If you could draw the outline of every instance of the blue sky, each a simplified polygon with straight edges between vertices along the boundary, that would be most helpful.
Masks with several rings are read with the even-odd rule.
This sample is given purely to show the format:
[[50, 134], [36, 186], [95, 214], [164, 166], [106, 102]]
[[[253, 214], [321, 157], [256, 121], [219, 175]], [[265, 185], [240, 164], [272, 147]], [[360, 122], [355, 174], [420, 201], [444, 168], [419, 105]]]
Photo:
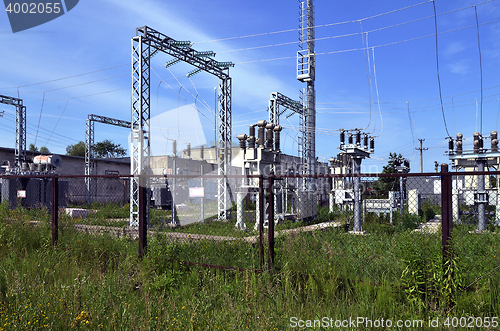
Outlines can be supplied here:
[[[298, 1], [201, 1], [197, 0], [159, 1], [83, 0], [70, 12], [46, 24], [15, 34], [11, 32], [6, 12], [0, 13], [0, 38], [3, 45], [0, 66], [0, 94], [23, 98], [27, 107], [28, 133], [27, 142], [48, 147], [52, 152], [64, 154], [66, 146], [85, 139], [85, 118], [89, 113], [130, 120], [131, 40], [137, 27], [147, 25], [177, 40], [190, 40], [197, 51], [211, 50], [217, 53], [216, 60], [237, 63], [229, 72], [233, 80], [233, 136], [248, 132], [248, 125], [268, 117], [266, 110], [271, 92], [277, 91], [297, 100], [303, 84], [296, 80], [296, 53], [298, 49]], [[434, 161], [446, 162], [447, 136], [441, 106], [436, 67], [436, 46], [433, 3], [428, 1], [375, 1], [359, 0], [347, 1], [315, 0], [316, 38], [317, 155], [322, 161], [339, 153], [338, 129], [361, 128], [375, 136], [375, 155], [364, 163], [364, 171], [379, 172], [386, 163], [390, 152], [400, 153], [411, 160], [412, 172], [419, 172], [418, 139], [425, 139], [424, 171], [434, 171]], [[481, 130], [485, 136], [497, 129], [500, 106], [500, 21], [500, 1], [463, 0], [453, 1], [436, 0], [440, 78], [444, 113], [449, 134], [464, 133], [466, 148], [471, 148], [472, 132]], [[164, 132], [152, 141], [154, 155], [170, 153], [170, 139], [180, 139], [179, 150], [185, 142], [214, 141], [214, 89], [218, 79], [203, 72], [186, 79], [190, 66], [181, 63], [166, 69], [162, 65], [172, 58], [159, 53], [152, 59], [151, 88], [151, 117], [159, 116], [159, 129], [173, 126], [166, 137]], [[5, 114], [0, 120], [0, 146], [15, 147], [13, 107], [0, 105]], [[128, 148], [128, 130], [96, 123], [96, 141], [110, 139]], [[285, 153], [297, 154], [298, 118], [280, 121], [286, 129], [282, 135]], [[205, 138], [192, 139], [189, 129], [193, 112], [183, 111], [187, 105], [196, 106]], [[481, 53], [479, 53], [474, 4], [477, 9]]]

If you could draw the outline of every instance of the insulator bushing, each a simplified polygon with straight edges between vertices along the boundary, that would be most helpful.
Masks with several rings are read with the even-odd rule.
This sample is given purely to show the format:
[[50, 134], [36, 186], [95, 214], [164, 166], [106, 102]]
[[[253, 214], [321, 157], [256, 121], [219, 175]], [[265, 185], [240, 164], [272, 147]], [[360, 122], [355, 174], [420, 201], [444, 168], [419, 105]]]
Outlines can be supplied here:
[[454, 142], [453, 138], [449, 137], [448, 145], [449, 147], [449, 153], [452, 154], [453, 154], [454, 148]]
[[248, 148], [254, 149], [255, 147], [255, 145], [256, 141], [255, 136], [250, 136], [247, 138], [248, 142]]
[[247, 135], [245, 134], [241, 134], [237, 136], [240, 141], [240, 148], [244, 150], [246, 149], [246, 145]]
[[266, 126], [266, 148], [270, 150], [274, 149], [273, 148], [273, 130], [275, 125], [272, 123], [268, 123]]
[[462, 154], [463, 149], [463, 145], [462, 138], [463, 140], [463, 135], [462, 133], [458, 133], [456, 137], [456, 154]]
[[279, 152], [280, 150], [280, 132], [281, 132], [283, 128], [279, 125], [276, 125], [273, 130], [274, 130], [274, 139], [275, 151]]
[[255, 137], [255, 125], [250, 125], [249, 128], [249, 135], [247, 136], [251, 137]]
[[264, 148], [265, 140], [265, 127], [267, 124], [268, 123], [264, 120], [257, 122], [258, 130], [258, 141], [257, 139], [258, 148]]
[[473, 141], [475, 142], [473, 143], [474, 147], [474, 153], [479, 153], [480, 147], [480, 143], [479, 139]]
[[348, 138], [348, 144], [351, 145], [353, 144], [353, 134], [351, 133], [349, 133]]
[[356, 146], [359, 146], [357, 147], [361, 146], [361, 132], [358, 130], [357, 130], [355, 135], [356, 141]]
[[370, 152], [372, 152], [373, 154], [374, 150], [374, 138], [372, 137], [370, 137]]
[[345, 143], [345, 132], [342, 128], [340, 131], [340, 141], [341, 145], [344, 145]]
[[364, 145], [364, 149], [368, 149], [368, 135], [366, 134], [364, 134], [363, 141]]

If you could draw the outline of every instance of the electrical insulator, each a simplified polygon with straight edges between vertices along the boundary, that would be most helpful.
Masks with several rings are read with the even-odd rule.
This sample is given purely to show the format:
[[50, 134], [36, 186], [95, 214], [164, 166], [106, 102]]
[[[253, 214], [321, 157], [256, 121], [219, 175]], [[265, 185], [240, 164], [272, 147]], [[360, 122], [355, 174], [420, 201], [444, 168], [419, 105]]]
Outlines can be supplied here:
[[479, 153], [480, 147], [480, 139], [478, 131], [473, 134], [474, 143], [473, 141], [474, 149], [474, 153]]
[[240, 148], [243, 150], [247, 149], [246, 148], [246, 143], [247, 135], [245, 134], [241, 134], [237, 136], [240, 141]]
[[401, 166], [402, 163], [401, 160], [397, 159], [394, 161], [395, 166], [397, 167]]
[[331, 166], [333, 168], [335, 165], [335, 161], [336, 161], [333, 157], [329, 159], [330, 164], [330, 168]]
[[268, 123], [264, 120], [262, 120], [257, 123], [258, 129], [258, 147], [260, 148], [264, 148], [265, 140], [265, 127], [267, 124]]
[[356, 146], [358, 146], [358, 148], [361, 144], [361, 133], [358, 129], [356, 132]]
[[353, 134], [351, 133], [349, 133], [348, 140], [348, 144], [351, 145], [353, 144]]
[[190, 158], [191, 158], [191, 145], [189, 142], [187, 145], [187, 157]]
[[374, 138], [372, 137], [370, 137], [370, 152], [372, 152], [373, 154], [374, 150]]
[[492, 131], [490, 136], [491, 138], [491, 151], [494, 152], [498, 152], [498, 135], [497, 131]]
[[405, 159], [403, 163], [404, 165], [404, 167], [409, 168], [410, 168], [410, 164], [409, 160]]
[[364, 134], [363, 143], [364, 141], [364, 148], [365, 150], [368, 149], [368, 135], [366, 134]]
[[274, 140], [275, 150], [276, 152], [280, 152], [280, 132], [282, 131], [282, 127], [280, 125], [276, 125], [274, 128]]
[[345, 132], [342, 128], [340, 131], [340, 141], [341, 145], [344, 145], [345, 143]]
[[268, 123], [266, 126], [266, 147], [267, 149], [272, 150], [273, 148], [273, 130], [275, 126], [273, 123]]
[[448, 138], [449, 154], [453, 154], [454, 148], [454, 142], [453, 138], [449, 137]]
[[462, 133], [458, 133], [456, 139], [456, 153], [458, 154], [462, 154], [463, 148], [463, 143], [462, 141], [463, 135]]

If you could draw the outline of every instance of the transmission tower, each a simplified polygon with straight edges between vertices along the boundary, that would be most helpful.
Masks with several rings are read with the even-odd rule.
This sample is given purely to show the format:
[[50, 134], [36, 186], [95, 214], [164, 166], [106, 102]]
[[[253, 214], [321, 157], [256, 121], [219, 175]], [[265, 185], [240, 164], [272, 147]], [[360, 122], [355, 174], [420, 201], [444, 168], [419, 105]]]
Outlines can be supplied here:
[[235, 65], [230, 62], [219, 62], [210, 58], [215, 53], [211, 52], [199, 52], [191, 48], [192, 43], [188, 41], [177, 41], [149, 27], [145, 26], [136, 29], [136, 36], [132, 38], [132, 122], [131, 126], [132, 136], [131, 169], [132, 178], [130, 196], [130, 226], [138, 226], [139, 184], [138, 174], [149, 169], [150, 143], [149, 139], [150, 131], [150, 58], [159, 51], [170, 55], [175, 58], [165, 65], [168, 66], [183, 61], [197, 68], [186, 75], [189, 77], [199, 72], [204, 71], [210, 73], [218, 78], [219, 93], [218, 98], [218, 140], [217, 145], [219, 153], [219, 161], [218, 174], [224, 176], [218, 180], [218, 216], [220, 221], [228, 218], [228, 181], [226, 177], [231, 158], [231, 99], [232, 81], [229, 75], [229, 68]]
[[[94, 175], [95, 163], [94, 164], [95, 154], [94, 148], [95, 126], [95, 122], [102, 123], [127, 128], [131, 128], [131, 122], [92, 114], [89, 114], [86, 120], [85, 145], [85, 175]], [[93, 187], [93, 178], [89, 177], [85, 177], [86, 189], [85, 195], [86, 199], [86, 203], [92, 203]]]
[[15, 165], [20, 168], [22, 163], [26, 160], [26, 108], [23, 104], [23, 99], [16, 98], [0, 95], [0, 103], [15, 106], [16, 110], [16, 114], [15, 119], [16, 123], [15, 148]]
[[[302, 155], [301, 155], [304, 166], [304, 174], [313, 174], [315, 170], [316, 159], [315, 154], [315, 134], [316, 120], [315, 97], [315, 58], [314, 49], [315, 45], [314, 12], [313, 0], [299, 0], [300, 4], [299, 23], [299, 46], [301, 50], [297, 52], [297, 79], [302, 82], [305, 82], [307, 86], [302, 93], [302, 99], [305, 111], [302, 121], [302, 135], [299, 142]], [[308, 177], [305, 182], [305, 191], [314, 191], [314, 181]]]

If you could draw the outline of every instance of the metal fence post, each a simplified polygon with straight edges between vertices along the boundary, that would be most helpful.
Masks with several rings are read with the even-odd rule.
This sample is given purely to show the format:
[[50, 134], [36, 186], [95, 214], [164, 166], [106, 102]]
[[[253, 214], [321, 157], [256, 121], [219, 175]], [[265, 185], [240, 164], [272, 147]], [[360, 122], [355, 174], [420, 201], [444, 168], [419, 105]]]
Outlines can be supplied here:
[[275, 178], [272, 170], [269, 175], [269, 194], [268, 203], [269, 207], [268, 212], [268, 265], [269, 269], [272, 269], [274, 264], [274, 199], [274, 182]]
[[58, 201], [59, 203], [58, 196], [58, 178], [56, 173], [52, 178], [51, 203], [51, 213], [52, 218], [51, 222], [52, 232], [52, 244], [54, 247], [57, 243], [58, 239], [58, 212], [59, 206]]
[[264, 237], [263, 239], [264, 227], [264, 207], [263, 209], [264, 203], [264, 192], [263, 181], [263, 177], [262, 175], [258, 178], [259, 182], [258, 197], [258, 202], [256, 206], [257, 211], [258, 209], [259, 215], [259, 234], [260, 256], [260, 262], [261, 270], [263, 270], [264, 260], [264, 247], [263, 243]]
[[139, 257], [143, 257], [146, 251], [147, 245], [147, 219], [146, 214], [147, 210], [146, 209], [148, 204], [144, 201], [148, 198], [147, 189], [146, 184], [145, 186], [146, 179], [142, 173], [139, 178], [139, 204], [138, 208], [139, 208], [138, 214], [139, 218], [139, 246], [138, 250], [139, 254]]
[[441, 164], [441, 196], [442, 218], [442, 245], [443, 257], [447, 257], [450, 252], [449, 245], [451, 244], [450, 241], [453, 226], [452, 205], [452, 186], [451, 173], [448, 172], [448, 164]]

